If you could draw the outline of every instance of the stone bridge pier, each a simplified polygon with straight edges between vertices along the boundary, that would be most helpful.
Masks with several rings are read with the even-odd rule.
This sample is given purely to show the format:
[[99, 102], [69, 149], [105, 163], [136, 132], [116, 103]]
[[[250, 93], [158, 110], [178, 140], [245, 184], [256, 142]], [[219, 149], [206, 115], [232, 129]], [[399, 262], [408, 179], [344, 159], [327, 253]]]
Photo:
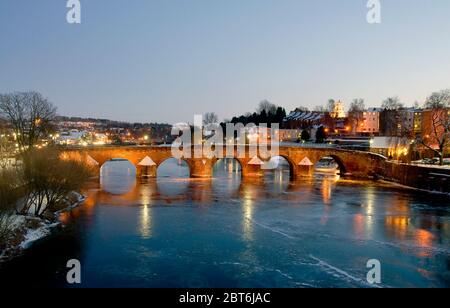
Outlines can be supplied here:
[[204, 158], [200, 159], [184, 159], [187, 163], [189, 167], [190, 173], [190, 177], [193, 178], [208, 178], [212, 177], [213, 171], [213, 167], [216, 161], [216, 160], [211, 159]]

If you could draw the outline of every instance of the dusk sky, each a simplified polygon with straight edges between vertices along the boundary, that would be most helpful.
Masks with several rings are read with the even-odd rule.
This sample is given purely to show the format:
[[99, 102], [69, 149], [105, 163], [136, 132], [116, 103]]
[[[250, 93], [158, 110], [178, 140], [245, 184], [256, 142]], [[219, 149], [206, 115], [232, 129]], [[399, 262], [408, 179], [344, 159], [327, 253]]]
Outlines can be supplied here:
[[329, 98], [341, 99], [348, 104], [352, 98], [365, 98], [367, 106], [379, 106], [387, 96], [399, 96], [403, 102], [410, 105], [417, 101], [421, 102], [433, 91], [450, 88], [450, 0], [382, 0], [382, 24], [366, 23], [367, 0], [98, 0], [82, 0], [82, 24], [72, 25], [66, 22], [66, 0], [0, 0], [0, 93], [27, 90], [39, 91], [56, 105], [60, 115], [107, 118], [118, 120], [149, 122], [166, 122], [193, 121], [193, 115], [214, 110], [222, 119], [254, 110], [263, 98], [283, 107], [288, 111], [300, 106], [324, 105]]

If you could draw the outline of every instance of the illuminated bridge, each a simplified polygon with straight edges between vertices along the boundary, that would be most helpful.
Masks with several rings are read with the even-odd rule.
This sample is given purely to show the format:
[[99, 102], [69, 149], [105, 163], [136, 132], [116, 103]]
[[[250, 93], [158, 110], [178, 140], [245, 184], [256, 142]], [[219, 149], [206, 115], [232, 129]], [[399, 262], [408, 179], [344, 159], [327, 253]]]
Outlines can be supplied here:
[[[387, 159], [381, 155], [365, 152], [332, 148], [285, 146], [280, 146], [277, 154], [273, 156], [265, 154], [261, 151], [245, 147], [245, 155], [241, 155], [236, 145], [231, 155], [226, 155], [226, 148], [223, 149], [223, 156], [227, 158], [233, 158], [240, 163], [242, 177], [249, 177], [262, 176], [267, 162], [273, 157], [282, 157], [289, 163], [291, 179], [311, 175], [315, 164], [324, 157], [332, 157], [339, 166], [340, 174], [366, 178], [380, 174]], [[124, 159], [130, 161], [136, 168], [138, 177], [157, 177], [158, 168], [164, 161], [173, 158], [171, 147], [143, 146], [106, 146], [102, 147], [61, 148], [61, 158], [81, 161], [94, 168], [99, 172], [103, 164], [114, 159]], [[198, 158], [180, 158], [188, 164], [191, 178], [210, 178], [213, 174], [213, 166], [220, 158], [211, 158], [205, 155]], [[195, 157], [194, 152], [202, 146], [191, 146], [191, 157]]]

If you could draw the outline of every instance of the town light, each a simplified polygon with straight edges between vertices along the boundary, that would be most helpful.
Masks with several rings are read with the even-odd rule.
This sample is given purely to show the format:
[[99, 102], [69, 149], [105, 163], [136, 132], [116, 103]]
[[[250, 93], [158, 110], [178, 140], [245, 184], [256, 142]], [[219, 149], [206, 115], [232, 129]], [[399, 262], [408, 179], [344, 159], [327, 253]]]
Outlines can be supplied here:
[[149, 140], [149, 136], [148, 135], [144, 135], [144, 137], [143, 137], [145, 141], [148, 141]]

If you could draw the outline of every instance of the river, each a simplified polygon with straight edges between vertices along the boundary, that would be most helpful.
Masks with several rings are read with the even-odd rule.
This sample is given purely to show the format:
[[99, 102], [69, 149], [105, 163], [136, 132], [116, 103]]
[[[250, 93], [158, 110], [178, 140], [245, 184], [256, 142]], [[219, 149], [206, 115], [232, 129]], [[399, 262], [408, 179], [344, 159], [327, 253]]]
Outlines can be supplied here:
[[72, 287], [66, 283], [66, 261], [77, 258], [81, 263], [82, 283], [74, 287], [371, 287], [366, 280], [368, 259], [378, 259], [381, 264], [381, 287], [450, 287], [450, 201], [448, 197], [417, 192], [382, 183], [345, 179], [338, 176], [317, 175], [313, 178], [290, 182], [288, 167], [270, 172], [261, 180], [241, 180], [237, 165], [232, 161], [221, 161], [215, 166], [214, 180], [192, 180], [188, 178], [188, 168], [172, 160], [160, 167], [158, 179], [136, 180], [132, 166], [125, 162], [110, 162], [103, 167], [101, 180], [90, 183], [84, 192], [87, 198], [83, 205], [60, 218], [67, 226], [52, 237], [36, 245], [22, 257], [0, 269], [0, 283], [13, 285]]

